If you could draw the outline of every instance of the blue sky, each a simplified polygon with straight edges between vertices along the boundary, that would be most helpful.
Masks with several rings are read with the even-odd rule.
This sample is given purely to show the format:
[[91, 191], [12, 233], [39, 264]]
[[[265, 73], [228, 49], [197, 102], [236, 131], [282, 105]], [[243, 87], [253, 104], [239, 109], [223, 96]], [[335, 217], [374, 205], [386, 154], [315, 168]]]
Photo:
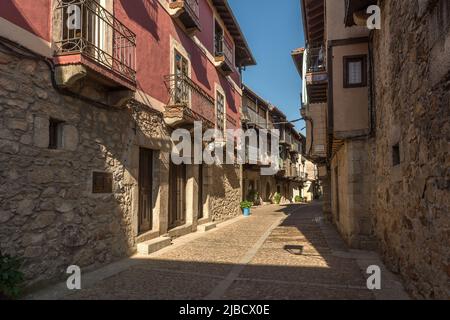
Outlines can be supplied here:
[[[301, 80], [290, 55], [293, 49], [304, 46], [303, 28], [301, 23], [300, 0], [283, 0], [279, 1], [269, 0], [229, 0], [230, 5], [244, 33], [257, 62], [257, 66], [247, 68], [243, 75], [244, 82], [263, 98], [277, 106], [286, 114], [289, 120], [299, 119]], [[303, 122], [298, 122], [296, 126], [299, 131], [305, 126]]]

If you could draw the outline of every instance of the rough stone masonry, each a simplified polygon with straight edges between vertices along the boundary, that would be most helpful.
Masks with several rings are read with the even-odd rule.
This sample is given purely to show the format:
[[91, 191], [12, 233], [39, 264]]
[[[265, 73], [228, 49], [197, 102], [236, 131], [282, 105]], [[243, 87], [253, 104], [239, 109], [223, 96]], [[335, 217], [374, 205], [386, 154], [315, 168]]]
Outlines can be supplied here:
[[[443, 0], [389, 1], [380, 2], [383, 15], [381, 30], [374, 32], [376, 125], [375, 154], [373, 166], [376, 187], [373, 201], [375, 230], [384, 256], [389, 266], [402, 275], [411, 294], [417, 298], [450, 299], [450, 157], [449, 153], [450, 133], [450, 5]], [[393, 149], [397, 145], [400, 150], [400, 165], [392, 166]]]
[[[51, 80], [51, 71], [45, 62], [0, 53], [0, 250], [4, 253], [23, 258], [23, 269], [28, 285], [40, 285], [64, 275], [68, 265], [95, 268], [134, 253], [139, 237], [136, 225], [137, 200], [136, 189], [138, 185], [136, 158], [140, 146], [155, 149], [155, 198], [161, 220], [167, 220], [168, 208], [168, 167], [169, 151], [164, 145], [169, 141], [170, 131], [160, 113], [136, 102], [126, 108], [100, 108], [78, 99], [63, 95], [53, 88]], [[210, 177], [205, 187], [210, 198], [210, 208], [208, 218], [213, 221], [225, 220], [239, 214], [240, 190], [239, 167], [214, 167], [207, 170]], [[93, 171], [111, 173], [113, 189], [110, 194], [93, 194]], [[55, 150], [49, 148], [49, 123], [52, 118], [62, 122], [61, 147]], [[160, 230], [152, 237], [164, 234], [168, 230]]]

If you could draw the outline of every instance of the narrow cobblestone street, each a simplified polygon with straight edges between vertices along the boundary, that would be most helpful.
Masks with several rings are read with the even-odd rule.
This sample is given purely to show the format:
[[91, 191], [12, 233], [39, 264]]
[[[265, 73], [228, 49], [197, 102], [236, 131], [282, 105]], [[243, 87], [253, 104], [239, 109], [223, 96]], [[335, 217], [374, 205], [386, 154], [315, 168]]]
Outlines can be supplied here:
[[[320, 202], [311, 205], [271, 206], [255, 209], [251, 218], [241, 219], [204, 234], [199, 233], [175, 240], [174, 245], [148, 257], [135, 257], [83, 276], [83, 290], [69, 296], [62, 286], [45, 290], [30, 298], [103, 299], [229, 299], [234, 300], [259, 299], [346, 299], [407, 298], [399, 282], [387, 271], [382, 267], [382, 290], [374, 292], [367, 289], [365, 271], [368, 265], [382, 265], [375, 254], [367, 252], [348, 250], [332, 226], [323, 221]], [[303, 254], [297, 255], [295, 248], [290, 250], [289, 245], [304, 246]]]

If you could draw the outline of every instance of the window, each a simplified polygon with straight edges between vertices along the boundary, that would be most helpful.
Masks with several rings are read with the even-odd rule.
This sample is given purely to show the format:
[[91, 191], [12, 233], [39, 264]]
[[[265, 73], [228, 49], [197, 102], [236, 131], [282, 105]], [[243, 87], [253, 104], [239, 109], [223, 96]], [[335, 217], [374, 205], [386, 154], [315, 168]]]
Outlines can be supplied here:
[[189, 88], [185, 79], [185, 77], [189, 77], [189, 63], [187, 59], [175, 49], [174, 63], [175, 63], [174, 67], [175, 77], [175, 103], [182, 103], [189, 104]]
[[103, 194], [112, 193], [112, 183], [113, 177], [111, 173], [101, 172], [93, 172], [93, 188], [92, 192], [95, 194]]
[[367, 55], [360, 55], [358, 56], [350, 56], [344, 57], [344, 88], [367, 87]]
[[223, 55], [224, 51], [224, 32], [220, 25], [216, 20], [215, 22], [215, 54], [216, 56]]
[[63, 126], [64, 122], [62, 121], [51, 118], [49, 121], [49, 149], [58, 149], [62, 148], [62, 136]]
[[[77, 51], [81, 50], [90, 55], [100, 58], [99, 50], [105, 53], [107, 41], [111, 41], [111, 39], [106, 39], [107, 34], [105, 17], [108, 15], [105, 12], [106, 0], [93, 0], [88, 3], [86, 3], [68, 0], [62, 0], [63, 12], [63, 22], [73, 22], [73, 26], [68, 23], [63, 23], [63, 37], [64, 41], [63, 48], [67, 51]], [[82, 39], [83, 46], [80, 45], [80, 39]], [[76, 21], [78, 14], [80, 21]]]
[[400, 165], [401, 161], [400, 156], [400, 148], [399, 144], [397, 144], [392, 147], [392, 152], [393, 166], [395, 167], [399, 165]]
[[223, 94], [217, 91], [216, 110], [216, 126], [217, 130], [218, 130], [224, 134], [225, 126], [225, 98]]

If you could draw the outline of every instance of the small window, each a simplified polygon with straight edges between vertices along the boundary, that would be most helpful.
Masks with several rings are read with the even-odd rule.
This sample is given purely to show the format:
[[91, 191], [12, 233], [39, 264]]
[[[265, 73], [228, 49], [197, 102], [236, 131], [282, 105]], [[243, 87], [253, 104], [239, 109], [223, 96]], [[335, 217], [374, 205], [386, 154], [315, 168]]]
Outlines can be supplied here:
[[49, 149], [58, 149], [62, 148], [62, 136], [63, 126], [64, 122], [62, 121], [51, 118], [49, 121]]
[[344, 57], [344, 88], [367, 87], [367, 55], [361, 55], [359, 56], [352, 56]]
[[392, 150], [393, 166], [395, 167], [399, 165], [400, 165], [401, 160], [400, 157], [400, 148], [399, 144], [393, 145]]
[[111, 173], [101, 172], [94, 172], [93, 175], [93, 191], [91, 191], [95, 194], [103, 194], [112, 193], [112, 183], [113, 177]]
[[224, 95], [219, 92], [217, 92], [216, 111], [216, 124], [217, 128], [220, 132], [224, 133], [225, 127], [225, 99]]

